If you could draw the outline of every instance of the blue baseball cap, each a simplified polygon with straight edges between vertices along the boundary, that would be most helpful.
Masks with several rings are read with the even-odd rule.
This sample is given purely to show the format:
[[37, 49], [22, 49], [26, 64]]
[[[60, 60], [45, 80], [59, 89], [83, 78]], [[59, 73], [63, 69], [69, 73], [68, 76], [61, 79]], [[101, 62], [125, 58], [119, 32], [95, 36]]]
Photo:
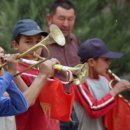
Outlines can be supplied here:
[[16, 24], [13, 29], [13, 38], [14, 40], [17, 36], [21, 34], [26, 36], [30, 36], [38, 34], [40, 34], [44, 36], [47, 36], [48, 34], [49, 33], [45, 32], [42, 30], [41, 29], [39, 26], [34, 20], [30, 19], [22, 19], [24, 20], [19, 20]]
[[107, 46], [104, 42], [104, 41], [98, 38], [94, 38], [86, 40], [84, 43], [82, 43], [79, 49], [78, 54], [80, 58], [82, 63], [83, 63], [87, 62], [89, 58], [94, 58], [103, 57], [111, 59], [117, 59], [122, 57], [124, 55], [121, 53], [114, 52], [109, 50]]

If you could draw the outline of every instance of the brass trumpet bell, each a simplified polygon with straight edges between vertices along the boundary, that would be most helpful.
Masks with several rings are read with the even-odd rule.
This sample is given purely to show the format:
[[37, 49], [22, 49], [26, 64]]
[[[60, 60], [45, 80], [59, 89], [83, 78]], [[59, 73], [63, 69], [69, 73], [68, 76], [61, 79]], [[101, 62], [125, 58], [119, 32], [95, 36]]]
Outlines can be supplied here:
[[[50, 27], [50, 32], [47, 37], [46, 37], [41, 41], [25, 52], [21, 54], [17, 57], [18, 59], [22, 58], [28, 54], [32, 52], [34, 52], [33, 55], [37, 57], [39, 60], [37, 63], [30, 66], [25, 70], [23, 72], [24, 72], [30, 69], [35, 66], [36, 66], [45, 61], [48, 59], [50, 59], [51, 55], [49, 49], [48, 51], [47, 45], [54, 43], [56, 43], [61, 46], [64, 46], [65, 44], [65, 39], [63, 34], [60, 29], [56, 25], [52, 24]], [[48, 56], [45, 58], [43, 58], [39, 56], [35, 53], [35, 49], [36, 50], [40, 48], [42, 47], [45, 48], [46, 52], [47, 50]], [[19, 73], [14, 76], [16, 76], [22, 73], [22, 72], [19, 72]]]
[[19, 55], [18, 57], [19, 58], [17, 59], [22, 58], [28, 54], [35, 51], [36, 50], [42, 47], [44, 47], [48, 53], [48, 57], [46, 58], [50, 58], [50, 53], [46, 46], [53, 43], [57, 43], [58, 45], [63, 46], [65, 45], [65, 39], [63, 34], [60, 29], [56, 25], [52, 24], [51, 26], [50, 24], [50, 32], [47, 37], [46, 37], [38, 43], [31, 48], [25, 52]]
[[[50, 34], [49, 35], [51, 36], [48, 36], [52, 38], [52, 42], [50, 43], [54, 43], [54, 42], [61, 46], [64, 46], [65, 44], [65, 38], [63, 34], [59, 28], [57, 28], [59, 27], [53, 24], [50, 26]], [[47, 45], [48, 45], [48, 44], [47, 43]]]
[[[40, 60], [36, 61], [36, 64], [34, 64], [30, 66], [25, 70], [23, 72], [24, 72], [32, 68], [33, 67], [34, 67], [43, 62], [47, 60], [48, 59], [50, 59], [51, 55], [49, 49], [48, 51], [47, 45], [54, 43], [56, 43], [61, 46], [64, 46], [65, 44], [65, 38], [63, 34], [60, 29], [56, 25], [52, 24], [51, 26], [50, 24], [50, 32], [47, 37], [46, 37], [38, 43], [29, 49], [25, 52], [21, 54], [18, 55], [17, 58], [18, 59], [24, 58], [25, 56], [31, 53], [34, 53], [31, 55], [33, 55], [38, 59]], [[46, 52], [47, 50], [48, 56], [45, 58], [41, 57], [36, 54], [35, 51], [40, 48], [45, 48]], [[1, 64], [0, 67], [1, 68], [5, 66], [6, 65], [8, 64], [6, 62], [5, 64]], [[16, 76], [22, 73], [22, 72], [20, 72], [15, 75]]]
[[88, 64], [86, 63], [82, 64], [79, 64], [74, 67], [70, 67], [61, 65], [60, 64], [54, 65], [54, 69], [59, 71], [64, 70], [64, 71], [68, 71], [68, 70], [72, 72], [73, 76], [72, 82], [76, 85], [79, 85], [85, 82], [86, 78], [88, 77], [89, 71], [88, 72], [89, 68], [88, 70]]

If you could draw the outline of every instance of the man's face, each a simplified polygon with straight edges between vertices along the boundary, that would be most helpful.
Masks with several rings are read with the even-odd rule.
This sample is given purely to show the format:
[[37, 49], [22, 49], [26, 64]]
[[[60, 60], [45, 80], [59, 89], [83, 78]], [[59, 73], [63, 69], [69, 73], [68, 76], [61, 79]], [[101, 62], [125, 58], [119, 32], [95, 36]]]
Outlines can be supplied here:
[[74, 9], [71, 9], [67, 10], [61, 7], [57, 7], [55, 14], [52, 16], [48, 16], [48, 20], [47, 18], [48, 25], [52, 24], [56, 24], [60, 29], [63, 33], [66, 38], [71, 32], [75, 23], [76, 16], [75, 15]]

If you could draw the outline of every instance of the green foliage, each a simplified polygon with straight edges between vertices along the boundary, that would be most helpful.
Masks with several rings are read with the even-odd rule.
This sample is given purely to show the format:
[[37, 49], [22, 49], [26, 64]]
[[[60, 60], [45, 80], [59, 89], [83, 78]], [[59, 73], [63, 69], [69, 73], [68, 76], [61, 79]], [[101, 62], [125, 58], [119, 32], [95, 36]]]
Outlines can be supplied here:
[[[96, 0], [84, 0], [80, 1], [78, 0], [74, 0], [76, 1], [71, 1], [75, 4], [77, 11], [77, 16], [76, 25], [74, 29], [74, 33], [78, 36], [81, 41], [82, 42], [89, 38], [96, 37], [102, 38], [108, 45], [112, 50], [117, 51], [124, 53], [125, 57], [120, 60], [117, 60], [113, 62], [113, 66], [112, 67], [117, 74], [118, 72], [121, 76], [121, 74], [130, 72], [130, 62], [129, 58], [130, 48], [129, 41], [130, 43], [130, 30], [129, 32], [130, 26], [129, 27], [130, 19], [129, 15], [130, 9], [130, 5], [128, 1], [120, 0], [113, 0], [102, 0], [104, 1]], [[21, 0], [1, 0], [0, 9], [0, 45], [4, 47], [8, 53], [12, 52], [11, 45], [12, 29], [16, 22], [20, 19], [27, 18], [31, 18], [37, 21], [39, 25], [43, 28], [45, 28], [46, 23], [45, 18], [47, 12], [47, 8], [49, 5], [53, 0]]]
[[[130, 21], [129, 12], [130, 11], [129, 4], [124, 4], [123, 0], [117, 1], [117, 4], [112, 4], [111, 1], [103, 0], [105, 1], [91, 0], [86, 0], [88, 1], [83, 0], [83, 4], [79, 4], [79, 6], [77, 16], [78, 17], [76, 27], [74, 31], [80, 39], [81, 41], [82, 42], [89, 38], [98, 37], [103, 39], [113, 51], [116, 51], [124, 53], [124, 57], [122, 59], [113, 61], [112, 67], [114, 71], [115, 72], [121, 75], [124, 73], [126, 73], [130, 72], [130, 62], [129, 58], [130, 52], [130, 44], [129, 46], [130, 36], [129, 25]], [[76, 4], [79, 2], [75, 3]]]
[[13, 27], [18, 20], [20, 19], [29, 18], [33, 19], [37, 21], [39, 25], [41, 25], [42, 29], [44, 27], [45, 29], [45, 16], [47, 9], [47, 3], [45, 1], [31, 0], [1, 0], [0, 9], [0, 31], [1, 29], [0, 36], [0, 45], [5, 48], [6, 51], [8, 52], [12, 52], [11, 46], [11, 42], [12, 32]]

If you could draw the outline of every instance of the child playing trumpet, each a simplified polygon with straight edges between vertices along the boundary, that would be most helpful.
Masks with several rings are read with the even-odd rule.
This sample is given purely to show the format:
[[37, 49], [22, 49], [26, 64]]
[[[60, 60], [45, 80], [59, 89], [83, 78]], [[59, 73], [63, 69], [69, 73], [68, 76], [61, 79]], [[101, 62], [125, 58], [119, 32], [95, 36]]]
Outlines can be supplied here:
[[89, 67], [89, 71], [88, 69], [89, 74], [84, 83], [75, 87], [75, 102], [74, 106], [78, 117], [79, 119], [79, 130], [105, 130], [104, 119], [105, 114], [109, 112], [110, 110], [116, 106], [116, 98], [119, 93], [126, 90], [130, 89], [130, 84], [129, 82], [125, 80], [121, 80], [110, 89], [109, 82], [109, 81], [106, 75], [106, 71], [107, 71], [111, 62], [111, 59], [117, 59], [122, 57], [122, 55], [123, 54], [110, 51], [106, 45], [105, 45], [104, 41], [98, 38], [87, 39], [83, 44], [82, 43], [79, 49], [79, 54], [82, 63], [87, 63]]
[[[24, 19], [17, 22], [13, 30], [13, 39], [12, 44], [13, 46], [20, 54], [26, 51], [30, 48], [37, 44], [37, 43], [41, 41], [41, 39], [47, 35], [47, 33], [42, 31], [35, 21], [34, 21], [30, 19]], [[59, 130], [59, 124], [57, 120], [51, 119], [46, 116], [43, 112], [38, 98], [36, 98], [33, 103], [33, 105], [29, 107], [28, 111], [20, 115], [16, 116], [16, 124], [17, 130], [51, 130], [53, 127], [53, 130]], [[31, 90], [34, 89], [39, 88], [39, 92], [44, 85], [47, 78], [52, 76], [54, 72], [53, 73], [54, 70], [52, 66], [57, 63], [57, 60], [56, 59], [52, 59], [43, 63], [46, 66], [43, 66], [38, 70], [35, 68], [21, 74], [20, 76], [22, 77], [24, 84], [28, 85], [26, 86], [28, 87], [22, 87], [21, 89], [25, 94], [29, 88]], [[19, 63], [18, 70], [18, 71], [22, 71], [22, 70], [27, 68], [29, 66], [23, 63]], [[36, 58], [33, 54], [29, 54], [24, 57], [26, 59], [32, 60], [36, 60]], [[39, 56], [41, 52], [41, 48], [36, 51]], [[39, 72], [43, 74], [44, 72], [44, 75], [39, 75]], [[49, 72], [47, 68], [51, 69], [50, 70]], [[33, 84], [34, 88], [31, 87]], [[36, 82], [36, 79], [40, 79], [38, 80]], [[41, 79], [43, 78], [44, 80]]]
[[[14, 59], [16, 58], [14, 56], [10, 56], [12, 57], [6, 59], [6, 61], [8, 65], [8, 70], [6, 71], [2, 68], [1, 67], [0, 74], [1, 82], [0, 89], [0, 93], [1, 101], [0, 99], [1, 104], [0, 111], [0, 116], [4, 116], [15, 115], [23, 112], [27, 110], [28, 107], [27, 104], [25, 97], [21, 92], [16, 86], [13, 80], [14, 80], [13, 75], [14, 74], [16, 73], [17, 69], [17, 64]], [[0, 58], [1, 58], [0, 62], [2, 65], [4, 58], [4, 52], [3, 48], [0, 47]], [[10, 98], [6, 97], [3, 95], [5, 91], [7, 91]], [[11, 101], [10, 99], [11, 97]]]
[[[27, 102], [24, 95], [22, 93], [16, 86], [16, 85], [14, 81], [13, 74], [15, 74], [17, 69], [17, 65], [14, 59], [14, 57], [10, 57], [10, 59], [6, 59], [6, 64], [8, 65], [8, 69], [6, 72], [2, 67], [0, 70], [0, 117], [0, 129], [3, 130], [8, 130], [6, 129], [14, 130], [16, 129], [15, 122], [15, 118], [11, 115], [16, 115], [21, 113], [27, 110], [28, 107]], [[1, 65], [4, 64], [5, 60], [4, 48], [0, 47], [0, 63]]]

